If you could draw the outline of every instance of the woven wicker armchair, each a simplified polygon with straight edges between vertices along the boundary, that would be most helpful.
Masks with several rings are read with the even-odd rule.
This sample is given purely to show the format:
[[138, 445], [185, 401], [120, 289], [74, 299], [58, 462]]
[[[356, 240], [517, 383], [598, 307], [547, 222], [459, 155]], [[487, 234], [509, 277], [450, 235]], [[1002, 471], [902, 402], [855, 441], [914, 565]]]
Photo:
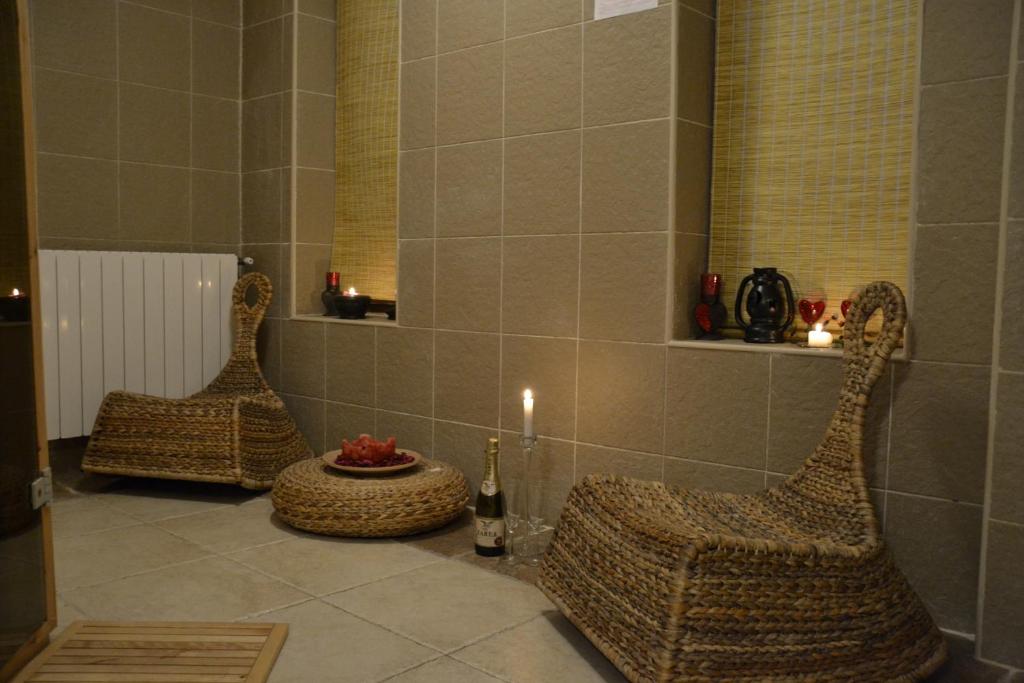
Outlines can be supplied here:
[[[864, 289], [849, 312], [844, 333], [843, 384], [838, 406], [821, 444], [797, 473], [777, 487], [751, 496], [680, 489], [611, 475], [590, 475], [573, 488], [540, 571], [539, 585], [561, 610], [631, 681], [911, 681], [926, 677], [946, 659], [945, 644], [927, 612], [894, 563], [880, 535], [863, 474], [861, 446], [864, 416], [870, 392], [900, 339], [906, 316], [904, 299], [896, 285], [877, 281]], [[866, 344], [862, 335], [869, 316], [881, 307], [883, 327], [873, 345]]]
[[[203, 390], [184, 399], [170, 399], [117, 391], [108, 394], [100, 407], [82, 463], [83, 470], [95, 473], [240, 484], [249, 489], [270, 489], [278, 473], [291, 463], [313, 455], [282, 402], [268, 386], [257, 364], [256, 335], [272, 296], [271, 282], [263, 274], [251, 273], [239, 278], [233, 290], [235, 341], [232, 353], [221, 373]], [[253, 286], [258, 293], [253, 307], [245, 302], [246, 291]]]

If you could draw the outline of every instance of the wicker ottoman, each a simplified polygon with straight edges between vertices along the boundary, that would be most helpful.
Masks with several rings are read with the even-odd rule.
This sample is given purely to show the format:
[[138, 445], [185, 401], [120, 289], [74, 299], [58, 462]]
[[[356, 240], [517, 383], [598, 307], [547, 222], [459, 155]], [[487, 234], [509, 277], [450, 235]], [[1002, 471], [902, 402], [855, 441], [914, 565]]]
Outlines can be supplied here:
[[356, 476], [334, 471], [317, 457], [292, 464], [279, 474], [273, 486], [272, 503], [279, 516], [291, 526], [318, 534], [355, 537], [383, 537], [402, 536], [427, 531], [444, 525], [456, 519], [463, 511], [469, 499], [469, 491], [465, 478], [459, 470], [442, 462], [424, 459], [414, 468], [388, 476]]

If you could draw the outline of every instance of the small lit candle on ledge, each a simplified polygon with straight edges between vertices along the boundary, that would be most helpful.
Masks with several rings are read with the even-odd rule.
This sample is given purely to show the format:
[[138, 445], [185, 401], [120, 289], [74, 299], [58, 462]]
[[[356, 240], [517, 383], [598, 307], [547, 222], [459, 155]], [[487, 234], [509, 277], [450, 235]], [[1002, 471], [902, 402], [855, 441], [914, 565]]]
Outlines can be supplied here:
[[526, 389], [523, 393], [523, 438], [534, 438], [533, 420], [534, 400], [531, 389]]
[[11, 322], [23, 322], [30, 320], [30, 307], [28, 295], [17, 288], [13, 288], [9, 296], [0, 297], [0, 320]]
[[358, 294], [354, 287], [350, 287], [339, 296], [335, 297], [334, 301], [340, 318], [347, 319], [361, 319], [365, 318], [371, 300], [370, 296]]
[[831, 348], [833, 341], [833, 335], [829, 332], [823, 330], [823, 323], [816, 323], [814, 330], [808, 330], [808, 346], [814, 348]]

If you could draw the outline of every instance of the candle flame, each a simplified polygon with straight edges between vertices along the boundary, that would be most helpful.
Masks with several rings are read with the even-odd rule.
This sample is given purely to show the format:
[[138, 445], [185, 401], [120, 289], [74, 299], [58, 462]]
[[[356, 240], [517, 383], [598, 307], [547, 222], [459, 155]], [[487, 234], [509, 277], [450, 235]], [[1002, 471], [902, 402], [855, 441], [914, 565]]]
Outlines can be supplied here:
[[823, 325], [821, 322], [815, 324], [815, 331], [820, 333], [821, 331], [822, 333]]
[[354, 287], [350, 287], [347, 291], [347, 295], [351, 297], [353, 297], [357, 295], [357, 291]]
[[18, 288], [13, 288], [12, 292], [12, 296], [16, 297], [19, 296], [20, 296], [20, 292]]
[[527, 389], [523, 392], [523, 396], [524, 400], [532, 400], [533, 398], [533, 394], [531, 390], [532, 389]]

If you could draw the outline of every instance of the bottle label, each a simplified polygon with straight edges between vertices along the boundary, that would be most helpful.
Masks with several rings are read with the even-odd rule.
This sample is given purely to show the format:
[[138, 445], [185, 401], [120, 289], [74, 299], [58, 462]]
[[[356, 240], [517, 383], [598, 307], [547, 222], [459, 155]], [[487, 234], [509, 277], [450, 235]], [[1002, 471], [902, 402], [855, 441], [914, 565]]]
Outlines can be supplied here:
[[481, 547], [491, 548], [504, 546], [505, 526], [505, 522], [503, 518], [496, 518], [476, 517], [476, 537], [475, 544]]
[[497, 491], [497, 487], [496, 483], [492, 480], [484, 480], [481, 485], [481, 491], [484, 495], [489, 496], [493, 496]]

